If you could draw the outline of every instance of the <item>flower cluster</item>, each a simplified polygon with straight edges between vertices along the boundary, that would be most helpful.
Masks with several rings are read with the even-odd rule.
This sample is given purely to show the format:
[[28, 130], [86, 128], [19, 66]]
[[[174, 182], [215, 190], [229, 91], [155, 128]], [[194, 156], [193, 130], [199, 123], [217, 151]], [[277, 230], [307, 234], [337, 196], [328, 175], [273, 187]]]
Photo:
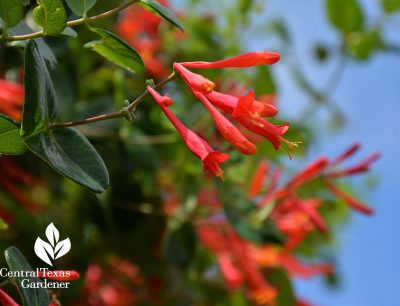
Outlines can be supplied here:
[[21, 111], [24, 99], [24, 93], [23, 86], [20, 84], [5, 80], [0, 79], [0, 112], [5, 114], [14, 119], [18, 121], [21, 119]]
[[[215, 85], [212, 81], [199, 74], [192, 72], [187, 68], [202, 69], [237, 67], [241, 68], [259, 65], [270, 65], [275, 63], [281, 58], [278, 53], [262, 51], [260, 52], [249, 52], [233, 57], [214, 62], [193, 62], [173, 63], [174, 70], [183, 79], [194, 95], [205, 107], [211, 115], [220, 134], [242, 154], [255, 154], [257, 150], [256, 146], [244, 136], [237, 126], [230, 121], [222, 112], [228, 115], [239, 124], [248, 130], [265, 138], [278, 150], [282, 142], [286, 143], [291, 148], [296, 148], [298, 143], [290, 142], [283, 138], [288, 129], [288, 124], [274, 125], [263, 118], [277, 115], [278, 109], [272, 104], [256, 100], [252, 90], [244, 96], [234, 96], [214, 91]], [[223, 172], [218, 164], [230, 158], [228, 154], [215, 151], [205, 140], [183, 125], [168, 107], [174, 103], [168, 95], [162, 96], [149, 86], [148, 90], [165, 114], [176, 128], [188, 147], [203, 163], [203, 167], [214, 175], [223, 178]]]
[[[319, 275], [325, 275], [333, 273], [334, 267], [329, 263], [320, 262], [316, 263], [304, 263], [296, 254], [296, 250], [312, 232], [318, 231], [324, 234], [328, 233], [328, 226], [318, 210], [323, 206], [325, 197], [319, 196], [303, 197], [300, 189], [316, 181], [322, 182], [325, 186], [325, 190], [349, 205], [350, 208], [365, 214], [372, 214], [372, 209], [339, 189], [334, 182], [339, 178], [366, 172], [372, 162], [379, 158], [379, 153], [374, 153], [352, 166], [338, 169], [338, 165], [351, 156], [360, 148], [360, 144], [355, 144], [336, 158], [330, 161], [327, 157], [320, 157], [289, 179], [286, 183], [281, 186], [281, 168], [271, 169], [271, 165], [265, 161], [260, 163], [249, 185], [248, 191], [249, 205], [253, 205], [256, 213], [251, 219], [259, 224], [266, 222], [272, 222], [283, 236], [283, 245], [272, 241], [260, 244], [245, 239], [235, 231], [222, 209], [222, 203], [217, 189], [213, 187], [203, 188], [198, 195], [197, 205], [201, 212], [201, 219], [196, 222], [198, 236], [201, 243], [214, 254], [227, 288], [231, 291], [239, 290], [244, 284], [249, 300], [258, 305], [272, 305], [280, 290], [268, 281], [269, 272], [276, 268], [283, 269], [289, 277], [295, 277], [308, 278]], [[180, 200], [172, 196], [176, 213], [178, 208], [176, 202]], [[167, 213], [173, 217], [173, 210], [169, 206]], [[171, 191], [167, 191], [167, 201], [171, 200]], [[298, 301], [299, 305], [308, 305], [305, 301]], [[247, 217], [243, 215], [242, 219]]]

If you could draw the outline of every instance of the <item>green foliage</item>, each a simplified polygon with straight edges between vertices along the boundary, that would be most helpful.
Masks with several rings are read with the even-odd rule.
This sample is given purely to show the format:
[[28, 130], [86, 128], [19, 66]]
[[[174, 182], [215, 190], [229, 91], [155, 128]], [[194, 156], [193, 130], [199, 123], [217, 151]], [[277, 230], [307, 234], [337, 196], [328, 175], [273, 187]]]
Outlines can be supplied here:
[[184, 223], [177, 229], [170, 232], [167, 237], [165, 241], [165, 251], [167, 260], [171, 263], [180, 266], [184, 266], [188, 265], [191, 261], [195, 254], [196, 248], [196, 235], [194, 227], [191, 223]]
[[278, 295], [276, 301], [276, 306], [295, 306], [296, 302], [294, 293], [291, 282], [287, 274], [284, 270], [280, 269], [276, 269], [268, 271], [267, 278], [270, 283], [278, 290]]
[[76, 14], [80, 16], [84, 16], [87, 12], [88, 11], [94, 6], [97, 1], [98, 0], [66, 0], [67, 3], [71, 10]]
[[326, 5], [327, 15], [330, 22], [340, 31], [344, 34], [347, 34], [352, 32], [361, 30], [363, 23], [363, 14], [362, 9], [360, 5], [357, 0], [326, 0]]
[[36, 24], [41, 27], [46, 35], [54, 35], [60, 33], [65, 29], [66, 25], [67, 18], [65, 10], [63, 4], [61, 0], [37, 0], [38, 6], [34, 9], [33, 14], [33, 18]]
[[0, 16], [2, 19], [5, 26], [3, 24], [3, 28], [6, 28], [11, 27], [17, 25], [22, 18], [22, 5], [18, 2], [14, 0], [0, 0]]
[[381, 0], [381, 3], [385, 12], [390, 14], [400, 10], [400, 0]]
[[[25, 306], [48, 306], [50, 302], [48, 295], [47, 290], [43, 288], [24, 288], [21, 284], [22, 280], [26, 279], [29, 282], [33, 282], [35, 283], [40, 282], [39, 278], [30, 276], [26, 277], [18, 277], [12, 278], [13, 283], [15, 283], [22, 298], [23, 304]], [[12, 246], [5, 250], [5, 258], [11, 272], [12, 271], [18, 272], [25, 271], [33, 271], [33, 270], [22, 253], [15, 247]]]
[[0, 219], [0, 230], [6, 230], [8, 229], [8, 225], [1, 217]]
[[24, 144], [20, 135], [20, 128], [18, 124], [12, 119], [5, 115], [0, 113], [0, 153], [3, 154], [17, 155], [26, 152], [26, 148]]
[[97, 152], [87, 139], [76, 130], [71, 128], [49, 130], [36, 134], [25, 139], [25, 142], [29, 149], [45, 161], [58, 172], [79, 184], [84, 186], [93, 192], [100, 193], [105, 191], [109, 184], [109, 179], [107, 170], [103, 161]]
[[128, 70], [133, 73], [140, 72], [144, 72], [144, 65], [143, 61], [137, 51], [123, 40], [112, 33], [106, 30], [90, 27], [90, 30], [101, 36], [101, 40], [93, 41], [85, 44], [85, 48], [89, 48], [101, 55], [110, 61]]
[[159, 3], [158, 1], [154, 0], [140, 0], [140, 4], [147, 9], [157, 14], [168, 21], [172, 24], [177, 27], [182, 31], [184, 31], [184, 28], [182, 24], [176, 16], [170, 10]]
[[35, 42], [31, 40], [26, 47], [25, 56], [25, 74], [24, 81], [25, 99], [22, 122], [21, 135], [25, 138], [29, 137], [36, 132], [43, 130], [49, 123], [55, 119], [57, 114], [56, 107], [56, 95], [48, 70]]

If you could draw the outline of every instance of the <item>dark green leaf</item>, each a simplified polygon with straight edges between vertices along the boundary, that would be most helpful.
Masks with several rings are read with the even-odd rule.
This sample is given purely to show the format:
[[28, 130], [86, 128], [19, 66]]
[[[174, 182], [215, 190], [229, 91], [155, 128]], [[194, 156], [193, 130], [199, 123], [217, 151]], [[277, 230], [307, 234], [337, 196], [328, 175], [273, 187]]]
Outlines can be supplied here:
[[5, 27], [11, 27], [17, 25], [20, 21], [22, 19], [23, 15], [22, 5], [18, 1], [12, 0], [0, 0], [0, 16], [5, 24], [8, 25]]
[[33, 14], [32, 16], [36, 24], [42, 27], [45, 34], [50, 35], [54, 35], [60, 33], [65, 29], [66, 25], [67, 18], [65, 10], [63, 4], [61, 0], [37, 0], [38, 6], [33, 10]]
[[26, 148], [24, 144], [20, 135], [20, 128], [18, 124], [12, 119], [3, 114], [0, 113], [0, 154], [8, 154], [13, 155], [22, 154], [26, 152]]
[[75, 38], [77, 37], [77, 33], [73, 28], [69, 27], [66, 28], [60, 33], [57, 35], [64, 37], [68, 37], [66, 38], [70, 37]]
[[103, 192], [109, 186], [109, 179], [106, 167], [102, 159], [95, 149], [85, 137], [76, 130], [71, 128], [64, 128], [62, 129], [56, 129], [36, 134], [25, 139], [25, 143], [29, 149], [45, 161], [58, 172], [94, 192], [99, 193]]
[[291, 282], [288, 276], [283, 270], [279, 269], [275, 269], [267, 272], [267, 277], [269, 282], [277, 289], [278, 293], [275, 301], [277, 306], [295, 306], [296, 304], [295, 297], [292, 286]]
[[144, 65], [143, 61], [137, 51], [124, 41], [112, 33], [108, 31], [101, 29], [90, 27], [91, 30], [96, 33], [102, 37], [100, 40], [87, 43], [85, 47], [91, 49], [106, 58], [110, 61], [134, 73], [137, 72], [144, 72]]
[[67, 4], [72, 11], [77, 15], [82, 16], [84, 16], [86, 12], [90, 10], [94, 5], [97, 1], [98, 0], [66, 0]]
[[[42, 281], [37, 277], [33, 277], [15, 277], [11, 279], [15, 283], [22, 298], [23, 304], [25, 306], [48, 306], [50, 302], [48, 295], [47, 290], [43, 288], [23, 288], [21, 284], [22, 280], [27, 279], [29, 283], [38, 283]], [[33, 270], [22, 253], [15, 247], [12, 246], [4, 251], [6, 261], [9, 267], [10, 271], [33, 271]]]
[[24, 6], [26, 6], [30, 4], [30, 0], [20, 0], [20, 3]]
[[170, 10], [159, 3], [158, 1], [154, 0], [140, 0], [140, 4], [147, 9], [157, 14], [171, 23], [177, 27], [182, 31], [184, 31], [184, 28], [182, 24], [179, 20]]
[[[57, 62], [55, 56], [49, 46], [45, 43], [44, 39], [40, 38], [35, 38], [34, 40], [37, 44], [39, 51], [39, 52], [44, 59], [52, 66], [54, 66]], [[9, 29], [8, 30], [8, 35], [20, 35], [29, 34], [33, 33], [32, 29], [23, 21], [21, 21], [18, 25]], [[23, 46], [26, 46], [27, 42], [28, 41], [19, 41], [18, 43]]]
[[345, 34], [356, 31], [361, 30], [363, 23], [363, 13], [360, 5], [357, 0], [326, 0], [326, 4], [327, 14], [330, 21], [335, 27]]
[[185, 223], [178, 229], [170, 233], [166, 241], [166, 255], [167, 259], [170, 263], [175, 264], [180, 266], [184, 266], [188, 264], [193, 257], [196, 249], [196, 236], [195, 231], [192, 224], [188, 223]]
[[21, 135], [24, 137], [30, 136], [29, 135], [45, 128], [50, 121], [55, 119], [56, 115], [56, 97], [53, 85], [51, 80], [45, 63], [38, 50], [37, 44], [32, 40], [30, 40], [26, 48], [25, 55], [25, 72], [24, 81], [25, 99], [23, 111]]
[[385, 12], [388, 13], [393, 13], [399, 10], [400, 10], [400, 0], [381, 0], [382, 5]]

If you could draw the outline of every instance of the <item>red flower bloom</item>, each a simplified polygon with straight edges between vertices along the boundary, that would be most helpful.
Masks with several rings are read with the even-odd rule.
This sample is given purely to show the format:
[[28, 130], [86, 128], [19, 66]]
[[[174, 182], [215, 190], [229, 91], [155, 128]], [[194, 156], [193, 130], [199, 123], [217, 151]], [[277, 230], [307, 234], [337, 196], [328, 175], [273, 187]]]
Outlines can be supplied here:
[[250, 186], [248, 192], [248, 196], [251, 198], [257, 196], [260, 192], [263, 186], [263, 183], [265, 179], [268, 174], [269, 166], [268, 162], [264, 161], [257, 166], [256, 172], [250, 184]]
[[370, 164], [378, 159], [379, 159], [381, 154], [379, 152], [375, 152], [357, 164], [353, 166], [340, 170], [328, 173], [327, 176], [331, 178], [335, 178], [352, 175], [362, 173], [368, 171], [369, 169]]
[[240, 152], [244, 154], [255, 154], [257, 150], [254, 144], [247, 140], [239, 130], [212, 105], [204, 95], [198, 92], [194, 92], [195, 96], [204, 104], [212, 116], [215, 122], [218, 129], [224, 138], [236, 148]]
[[372, 215], [374, 210], [364, 204], [348, 195], [336, 187], [335, 185], [328, 181], [325, 181], [326, 184], [331, 193], [341, 199], [348, 204], [351, 208], [360, 212], [368, 215]]
[[197, 91], [205, 94], [209, 93], [214, 89], [215, 85], [213, 82], [206, 78], [198, 74], [192, 72], [188, 70], [180, 64], [178, 63], [174, 63], [173, 65], [174, 69], [178, 72], [193, 92], [197, 92]]
[[38, 271], [38, 277], [56, 281], [64, 282], [69, 281], [73, 281], [78, 280], [80, 276], [78, 272], [73, 270], [69, 271], [59, 270], [56, 270], [52, 271], [45, 271], [47, 272], [42, 271]]
[[19, 306], [19, 304], [14, 301], [8, 294], [1, 289], [0, 290], [0, 304], [4, 306]]
[[239, 67], [249, 67], [259, 65], [270, 65], [275, 63], [280, 60], [280, 56], [278, 53], [266, 51], [262, 51], [258, 52], [249, 52], [245, 53], [229, 58], [213, 62], [205, 62], [201, 61], [191, 62], [185, 62], [181, 65], [191, 68], [216, 68]]
[[21, 110], [24, 98], [24, 93], [23, 86], [20, 84], [0, 79], [0, 112], [4, 113], [9, 116], [18, 121], [21, 119]]
[[[234, 96], [221, 93], [213, 91], [206, 95], [209, 100], [220, 109], [226, 113], [233, 114], [238, 105], [239, 101], [239, 97]], [[251, 103], [245, 102], [247, 103], [246, 107], [249, 109], [247, 111], [255, 117], [273, 117], [278, 113], [278, 109], [274, 105], [256, 100], [251, 101]], [[254, 93], [251, 92], [250, 96], [254, 98]]]
[[190, 151], [196, 156], [203, 162], [203, 169], [210, 171], [213, 175], [218, 176], [224, 179], [224, 175], [223, 172], [219, 166], [219, 164], [225, 161], [229, 158], [228, 154], [219, 152], [212, 149], [212, 147], [202, 138], [186, 127], [173, 113], [168, 107], [172, 102], [171, 98], [167, 96], [161, 96], [160, 94], [150, 87], [146, 88], [152, 96], [165, 114], [174, 126], [185, 142]]

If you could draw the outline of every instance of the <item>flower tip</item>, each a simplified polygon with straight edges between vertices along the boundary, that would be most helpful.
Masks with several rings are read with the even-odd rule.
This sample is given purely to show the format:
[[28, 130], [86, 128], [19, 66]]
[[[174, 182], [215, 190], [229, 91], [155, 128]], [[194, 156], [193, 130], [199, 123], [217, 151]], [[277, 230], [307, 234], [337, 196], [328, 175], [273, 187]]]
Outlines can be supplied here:
[[279, 53], [273, 52], [263, 51], [268, 55], [269, 61], [270, 64], [274, 64], [279, 61], [281, 57]]

